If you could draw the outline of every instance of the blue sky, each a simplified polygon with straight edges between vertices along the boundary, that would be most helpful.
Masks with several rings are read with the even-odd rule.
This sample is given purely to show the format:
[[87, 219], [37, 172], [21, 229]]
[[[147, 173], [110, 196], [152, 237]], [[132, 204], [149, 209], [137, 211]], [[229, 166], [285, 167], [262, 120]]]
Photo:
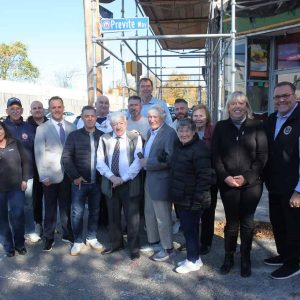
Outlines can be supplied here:
[[[74, 87], [86, 88], [85, 34], [84, 31], [84, 23], [83, 0], [50, 0], [46, 1], [38, 0], [1, 0], [0, 11], [0, 42], [8, 44], [19, 40], [28, 46], [29, 57], [33, 64], [38, 67], [41, 73], [40, 82], [44, 82], [53, 84], [57, 83], [55, 77], [55, 73], [63, 73], [69, 70], [75, 70]], [[104, 76], [104, 87], [112, 86], [112, 82], [121, 79], [121, 68], [118, 62], [111, 58], [109, 66], [103, 70]], [[114, 13], [114, 18], [121, 18], [121, 0], [116, 0], [109, 4], [100, 4]], [[135, 0], [125, 0], [125, 17], [135, 17]], [[119, 42], [108, 42], [109, 47], [120, 56], [120, 47]], [[139, 54], [145, 54], [146, 44], [147, 42], [143, 41], [139, 43]], [[130, 52], [124, 49], [124, 60], [130, 60], [135, 59]], [[154, 53], [154, 41], [150, 43], [150, 48]], [[132, 47], [135, 48], [135, 42], [131, 42]], [[134, 35], [136, 32], [131, 32], [127, 35]], [[149, 63], [154, 65], [154, 59]], [[109, 56], [106, 52], [105, 57]]]

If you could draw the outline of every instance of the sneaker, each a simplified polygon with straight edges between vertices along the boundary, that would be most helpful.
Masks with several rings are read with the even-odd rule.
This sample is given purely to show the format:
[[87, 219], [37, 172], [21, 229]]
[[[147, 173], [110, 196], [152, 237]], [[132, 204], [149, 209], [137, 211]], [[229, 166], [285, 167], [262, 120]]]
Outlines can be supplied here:
[[172, 230], [173, 234], [177, 234], [179, 232], [180, 226], [180, 221], [178, 220], [176, 221], [175, 222], [172, 227]]
[[43, 233], [43, 228], [41, 224], [37, 223], [35, 225], [35, 233], [39, 236], [41, 237]]
[[283, 264], [280, 268], [271, 273], [271, 277], [274, 279], [287, 279], [297, 275], [300, 274], [300, 268], [298, 264]]
[[96, 239], [86, 239], [86, 245], [89, 246], [95, 250], [102, 252], [104, 250], [104, 246], [95, 238]]
[[177, 267], [178, 267], [184, 264], [187, 260], [187, 259], [180, 261], [177, 263]]
[[199, 270], [203, 265], [201, 258], [199, 258], [195, 263], [191, 262], [192, 261], [186, 260], [185, 262], [175, 269], [176, 272], [181, 274], [185, 274], [190, 272]]
[[266, 265], [275, 266], [282, 266], [284, 261], [282, 257], [280, 255], [278, 256], [272, 257], [265, 259], [264, 258], [264, 262]]
[[159, 262], [168, 260], [169, 258], [175, 254], [174, 250], [169, 250], [161, 249], [160, 251], [154, 254], [151, 258], [151, 259], [155, 261], [159, 261]]
[[80, 255], [81, 249], [83, 245], [83, 243], [74, 243], [71, 249], [70, 254], [72, 256], [76, 256]]
[[35, 233], [25, 234], [24, 238], [28, 241], [32, 243], [36, 243], [41, 240], [41, 237], [37, 234], [34, 232]]
[[160, 243], [149, 243], [145, 245], [140, 248], [140, 251], [143, 253], [152, 253], [160, 251], [161, 249]]
[[47, 252], [51, 251], [54, 245], [54, 239], [48, 239], [46, 238], [44, 246], [43, 251], [47, 251]]

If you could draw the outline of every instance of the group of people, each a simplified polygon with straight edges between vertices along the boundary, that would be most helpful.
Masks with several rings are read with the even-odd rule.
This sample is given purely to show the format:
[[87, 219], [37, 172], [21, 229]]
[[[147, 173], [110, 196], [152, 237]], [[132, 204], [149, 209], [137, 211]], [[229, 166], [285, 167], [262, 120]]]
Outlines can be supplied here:
[[[50, 120], [46, 120], [42, 112], [43, 106], [36, 100], [31, 106], [32, 117], [25, 123], [22, 118], [22, 104], [18, 98], [10, 98], [7, 103], [8, 118], [0, 124], [0, 232], [4, 239], [4, 246], [7, 256], [12, 257], [17, 252], [22, 255], [26, 254], [24, 239], [30, 236], [32, 242], [44, 237], [44, 251], [51, 251], [54, 245], [58, 206], [59, 208], [63, 240], [72, 243], [70, 255], [80, 255], [84, 243], [105, 255], [124, 249], [122, 221], [122, 210], [125, 218], [128, 251], [131, 259], [138, 259], [141, 253], [151, 253], [150, 258], [155, 261], [165, 261], [175, 254], [173, 243], [172, 220], [172, 206], [175, 210], [186, 243], [179, 248], [186, 250], [187, 258], [179, 263], [174, 271], [183, 274], [199, 270], [203, 264], [200, 256], [210, 252], [214, 233], [214, 221], [218, 190], [223, 203], [226, 219], [224, 231], [225, 259], [220, 269], [221, 274], [229, 273], [234, 264], [238, 235], [240, 235], [241, 277], [251, 276], [251, 262], [250, 255], [254, 230], [254, 214], [262, 194], [264, 181], [269, 192], [270, 214], [278, 256], [265, 259], [264, 263], [280, 267], [271, 273], [273, 279], [283, 279], [300, 274], [299, 260], [300, 254], [300, 125], [300, 108], [296, 99], [295, 86], [288, 82], [277, 83], [273, 95], [276, 111], [264, 122], [253, 119], [251, 108], [246, 96], [241, 92], [233, 92], [227, 99], [224, 119], [213, 126], [208, 109], [204, 104], [194, 106], [190, 117], [187, 100], [177, 98], [174, 104], [176, 119], [173, 123], [166, 103], [152, 96], [153, 84], [149, 78], [141, 78], [139, 85], [140, 96], [129, 96], [128, 101], [128, 116], [121, 112], [109, 113], [109, 99], [105, 96], [99, 96], [94, 106], [84, 106], [80, 117], [74, 125], [63, 119], [64, 102], [58, 95], [49, 99]], [[107, 207], [110, 247], [105, 248], [97, 238], [98, 227], [101, 205], [104, 199]], [[140, 245], [139, 237], [141, 214], [145, 219], [148, 244]], [[88, 223], [85, 237], [83, 233], [83, 218], [86, 202], [88, 206]], [[24, 203], [28, 205], [30, 213], [24, 214]], [[32, 196], [31, 201], [26, 200], [25, 193]]]

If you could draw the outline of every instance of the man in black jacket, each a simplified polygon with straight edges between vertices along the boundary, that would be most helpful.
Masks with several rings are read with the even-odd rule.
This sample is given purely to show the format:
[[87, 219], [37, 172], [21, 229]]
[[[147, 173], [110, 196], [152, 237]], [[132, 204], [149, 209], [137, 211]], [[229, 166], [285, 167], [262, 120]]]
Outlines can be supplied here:
[[96, 155], [100, 136], [104, 133], [95, 128], [97, 116], [95, 108], [88, 106], [83, 107], [81, 117], [84, 123], [84, 127], [73, 132], [67, 137], [62, 156], [62, 162], [66, 173], [72, 181], [72, 226], [74, 237], [74, 244], [71, 250], [71, 255], [76, 256], [80, 254], [83, 243], [83, 218], [86, 198], [87, 196], [89, 213], [88, 220], [88, 226], [86, 240], [86, 244], [97, 251], [103, 250], [103, 246], [98, 241], [96, 236], [97, 232], [99, 212], [100, 185], [98, 175], [96, 169]]
[[285, 279], [300, 274], [299, 260], [300, 250], [300, 188], [299, 171], [300, 161], [299, 157], [300, 139], [300, 105], [296, 102], [295, 86], [289, 82], [281, 82], [275, 86], [273, 98], [274, 100], [276, 111], [269, 116], [266, 125], [269, 147], [269, 157], [265, 172], [265, 179], [267, 188], [269, 192], [269, 198], [270, 218], [273, 230], [277, 251], [279, 256], [268, 258], [263, 261], [266, 265], [281, 266], [270, 275], [275, 279]]

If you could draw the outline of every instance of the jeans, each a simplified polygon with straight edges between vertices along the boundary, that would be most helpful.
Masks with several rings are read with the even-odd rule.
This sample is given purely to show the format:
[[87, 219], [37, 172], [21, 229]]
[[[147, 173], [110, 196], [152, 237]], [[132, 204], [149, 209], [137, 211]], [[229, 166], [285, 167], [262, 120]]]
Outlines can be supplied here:
[[7, 252], [13, 251], [15, 248], [20, 249], [24, 247], [25, 220], [24, 215], [24, 211], [25, 193], [20, 190], [14, 190], [16, 191], [0, 192], [0, 232], [3, 237], [3, 242], [4, 250]]
[[187, 210], [177, 207], [181, 225], [184, 235], [186, 241], [187, 257], [188, 260], [194, 263], [198, 260], [200, 256], [199, 237], [199, 224], [202, 213], [202, 210]]
[[101, 192], [100, 189], [100, 185], [96, 183], [89, 184], [81, 184], [80, 189], [78, 185], [72, 184], [72, 216], [71, 220], [74, 238], [75, 243], [83, 243], [83, 219], [85, 207], [86, 197], [88, 201], [88, 208], [89, 212], [88, 219], [88, 225], [86, 239], [95, 239], [97, 234], [98, 222], [100, 206], [100, 200], [99, 202]]

